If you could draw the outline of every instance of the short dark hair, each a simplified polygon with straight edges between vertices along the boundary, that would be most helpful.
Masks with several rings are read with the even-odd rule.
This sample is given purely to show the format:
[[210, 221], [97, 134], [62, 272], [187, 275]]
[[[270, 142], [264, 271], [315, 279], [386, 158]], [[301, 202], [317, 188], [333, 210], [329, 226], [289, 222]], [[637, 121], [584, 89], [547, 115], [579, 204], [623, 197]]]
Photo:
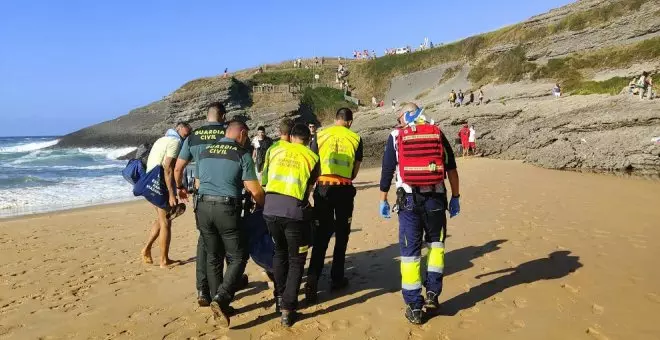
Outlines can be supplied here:
[[174, 126], [177, 128], [181, 127], [186, 128], [190, 130], [192, 130], [192, 128], [190, 124], [186, 122], [182, 121], [180, 121]]
[[309, 129], [306, 125], [299, 123], [293, 126], [290, 132], [290, 136], [293, 137], [299, 138], [306, 142], [308, 142], [311, 136], [311, 133]]
[[336, 113], [336, 119], [339, 120], [348, 121], [352, 121], [353, 119], [353, 113], [351, 109], [347, 108], [340, 108]]
[[208, 110], [213, 109], [215, 109], [218, 113], [219, 114], [223, 116], [226, 115], [226, 109], [224, 105], [220, 102], [214, 102], [210, 104], [209, 103]]
[[265, 127], [263, 126], [259, 126], [257, 129], [257, 131], [261, 131], [265, 132]]
[[239, 127], [241, 128], [241, 130], [249, 131], [249, 128], [246, 123], [240, 120], [232, 120], [228, 122], [227, 129]]
[[310, 121], [306, 124], [309, 126], [312, 125], [316, 126], [316, 122], [314, 121]]
[[279, 129], [281, 135], [289, 135], [294, 125], [294, 121], [292, 119], [286, 118], [280, 122]]

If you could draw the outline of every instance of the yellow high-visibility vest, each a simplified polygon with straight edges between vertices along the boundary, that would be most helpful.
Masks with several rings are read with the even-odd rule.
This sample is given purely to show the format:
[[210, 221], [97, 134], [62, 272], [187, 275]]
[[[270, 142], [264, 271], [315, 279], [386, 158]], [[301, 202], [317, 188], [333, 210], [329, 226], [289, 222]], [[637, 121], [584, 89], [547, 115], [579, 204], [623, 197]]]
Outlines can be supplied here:
[[351, 179], [355, 160], [355, 156], [360, 140], [360, 136], [346, 127], [340, 126], [333, 126], [323, 130], [318, 133], [318, 143], [321, 166], [321, 175], [335, 175]]
[[299, 200], [303, 200], [307, 189], [309, 179], [312, 171], [318, 162], [320, 158], [307, 147], [303, 145], [292, 143], [280, 143], [279, 145], [269, 150], [269, 159], [268, 180], [266, 186], [266, 193], [276, 193], [293, 197]]

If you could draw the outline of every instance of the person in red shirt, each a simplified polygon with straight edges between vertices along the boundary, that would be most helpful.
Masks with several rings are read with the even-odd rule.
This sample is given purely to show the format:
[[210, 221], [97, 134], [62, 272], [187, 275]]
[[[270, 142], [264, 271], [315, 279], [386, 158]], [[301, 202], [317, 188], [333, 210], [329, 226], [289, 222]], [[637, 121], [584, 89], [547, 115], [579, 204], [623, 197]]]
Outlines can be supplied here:
[[462, 149], [462, 155], [463, 157], [467, 156], [467, 155], [469, 148], [469, 138], [470, 132], [468, 124], [465, 124], [459, 131], [458, 135], [461, 141]]

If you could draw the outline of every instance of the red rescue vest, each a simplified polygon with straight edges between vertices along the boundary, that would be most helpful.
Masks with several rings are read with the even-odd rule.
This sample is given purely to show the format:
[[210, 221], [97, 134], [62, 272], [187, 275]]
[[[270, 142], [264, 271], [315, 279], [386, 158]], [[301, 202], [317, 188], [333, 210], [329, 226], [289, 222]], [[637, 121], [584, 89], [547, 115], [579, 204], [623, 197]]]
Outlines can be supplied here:
[[445, 177], [444, 160], [444, 150], [442, 142], [442, 132], [436, 125], [430, 124], [409, 126], [399, 129], [399, 133], [397, 138], [398, 158], [398, 170], [403, 183], [413, 186], [432, 186], [443, 182]]

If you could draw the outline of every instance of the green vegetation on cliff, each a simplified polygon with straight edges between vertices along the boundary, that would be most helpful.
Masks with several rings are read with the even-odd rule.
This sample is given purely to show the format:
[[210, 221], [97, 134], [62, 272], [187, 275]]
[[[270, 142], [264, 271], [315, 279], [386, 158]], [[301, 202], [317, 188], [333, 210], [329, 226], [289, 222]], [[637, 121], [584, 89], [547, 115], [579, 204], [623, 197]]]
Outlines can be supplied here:
[[332, 120], [337, 110], [343, 107], [356, 108], [355, 104], [348, 102], [344, 99], [343, 91], [337, 89], [325, 87], [319, 87], [315, 88], [307, 88], [304, 92], [300, 102], [300, 107], [299, 111], [304, 115], [314, 115], [319, 122], [327, 122]]
[[[475, 36], [431, 49], [408, 54], [386, 56], [355, 66], [349, 78], [352, 85], [359, 90], [359, 96], [365, 100], [370, 99], [373, 94], [378, 98], [383, 96], [387, 90], [390, 80], [397, 76], [427, 69], [440, 64], [455, 61], [471, 61], [478, 57], [482, 57], [475, 70], [471, 74], [471, 81], [486, 82], [494, 80], [505, 81], [513, 81], [521, 79], [525, 73], [534, 72], [535, 65], [520, 57], [519, 51], [509, 52], [502, 56], [495, 54], [483, 55], [485, 50], [501, 45], [510, 44], [515, 44], [519, 45], [538, 40], [563, 31], [581, 30], [590, 27], [601, 25], [638, 10], [646, 3], [654, 0], [613, 0], [604, 5], [572, 13], [564, 17], [559, 22], [539, 27], [530, 27], [525, 23], [508, 26], [495, 31]], [[505, 69], [499, 69], [502, 65]]]

